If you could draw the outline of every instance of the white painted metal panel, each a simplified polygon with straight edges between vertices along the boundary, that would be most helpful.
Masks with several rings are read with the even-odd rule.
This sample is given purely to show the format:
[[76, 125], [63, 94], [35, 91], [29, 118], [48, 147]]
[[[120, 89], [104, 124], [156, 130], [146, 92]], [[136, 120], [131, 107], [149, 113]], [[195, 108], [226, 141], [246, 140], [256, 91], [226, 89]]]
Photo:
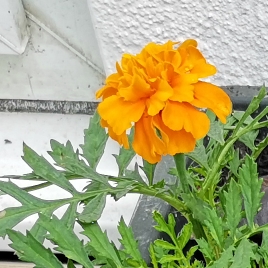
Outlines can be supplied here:
[[0, 17], [0, 54], [21, 54], [24, 52], [28, 39], [27, 26], [27, 22], [26, 17], [23, 6], [21, 0], [1, 0]]
[[[23, 54], [16, 57], [9, 55], [0, 55], [0, 99], [19, 99], [42, 100], [89, 101], [96, 101], [95, 97], [95, 93], [102, 85], [104, 78], [102, 63], [86, 0], [67, 0], [63, 1], [45, 0], [36, 1], [30, 0], [25, 0], [23, 3], [25, 10], [21, 6], [24, 15], [27, 15], [28, 27], [30, 35], [30, 39], [26, 48]], [[0, 48], [7, 53], [11, 50], [0, 42]], [[1, 2], [1, 12], [8, 12], [8, 6], [3, 7]], [[19, 0], [3, 0], [3, 3], [15, 3]], [[0, 28], [7, 25], [0, 16]], [[12, 33], [7, 36], [13, 38]]]
[[68, 44], [90, 60], [101, 69], [103, 69], [102, 59], [101, 59], [97, 42], [86, 0], [37, 0], [23, 0], [25, 10], [29, 12], [37, 18], [54, 33], [66, 41]]
[[29, 20], [29, 27], [32, 34], [27, 47], [23, 55], [16, 56], [4, 55], [0, 55], [0, 99], [27, 99], [58, 100], [85, 101], [95, 101], [95, 91], [100, 88], [104, 80], [104, 76], [90, 66], [85, 60], [80, 58], [68, 48], [48, 33], [33, 22]]

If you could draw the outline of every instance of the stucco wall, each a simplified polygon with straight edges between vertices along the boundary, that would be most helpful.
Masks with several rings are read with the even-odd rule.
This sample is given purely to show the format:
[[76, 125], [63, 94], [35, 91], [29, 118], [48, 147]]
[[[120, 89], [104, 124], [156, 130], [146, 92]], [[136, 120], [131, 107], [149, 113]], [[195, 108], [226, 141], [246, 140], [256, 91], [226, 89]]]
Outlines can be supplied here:
[[257, 0], [248, 0], [244, 1], [234, 0], [153, 0], [101, 0], [97, 1], [88, 0], [99, 42], [107, 74], [114, 71], [115, 61], [120, 59], [120, 55], [124, 52], [134, 53], [139, 51], [141, 47], [150, 41], [162, 42], [168, 39], [181, 41], [191, 37], [197, 40], [203, 53], [218, 69], [218, 74], [210, 80], [220, 85], [260, 85], [268, 81], [268, 22], [267, 18], [268, 6], [265, 1]]

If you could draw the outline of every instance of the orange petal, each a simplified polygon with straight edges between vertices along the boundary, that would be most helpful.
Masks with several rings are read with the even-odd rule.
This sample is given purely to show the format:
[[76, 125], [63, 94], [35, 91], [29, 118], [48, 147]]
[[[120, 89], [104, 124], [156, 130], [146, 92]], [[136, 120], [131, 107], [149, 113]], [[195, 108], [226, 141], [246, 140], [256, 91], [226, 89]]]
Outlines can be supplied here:
[[196, 108], [191, 105], [187, 103], [181, 103], [172, 101], [168, 101], [162, 113], [162, 118], [165, 125], [169, 128], [175, 131], [181, 130], [183, 129], [187, 132], [191, 133], [195, 139], [199, 139], [204, 137], [208, 133], [210, 125], [210, 121], [206, 115], [206, 114], [202, 112], [197, 110]]
[[182, 43], [181, 44], [178, 49], [190, 47], [189, 46], [197, 47], [198, 44], [196, 40], [192, 39], [188, 39], [186, 40]]
[[186, 130], [174, 131], [171, 130], [167, 132], [167, 135], [169, 135], [169, 142], [167, 145], [167, 154], [174, 155], [178, 153], [186, 153], [190, 152], [194, 150], [196, 144], [196, 140], [195, 139], [191, 133], [184, 131]]
[[217, 70], [216, 67], [201, 60], [196, 64], [194, 66], [191, 70], [191, 74], [197, 74], [199, 78], [203, 78], [216, 74]]
[[171, 86], [170, 86], [168, 82], [162, 79], [159, 79], [155, 84], [156, 88], [156, 92], [146, 101], [146, 104], [148, 108], [148, 114], [152, 116], [156, 115], [161, 110], [164, 108], [166, 100], [171, 96], [173, 95], [173, 90]]
[[128, 135], [127, 137], [126, 132], [124, 132], [120, 135], [115, 134], [111, 127], [109, 125], [105, 120], [101, 118], [100, 123], [103, 128], [108, 128], [108, 134], [112, 139], [116, 141], [121, 145], [122, 145], [127, 149], [129, 148]]
[[150, 86], [141, 75], [135, 74], [134, 74], [132, 78], [132, 83], [127, 87], [120, 87], [118, 90], [119, 95], [125, 99], [127, 101], [136, 101], [142, 98], [148, 97], [148, 96], [151, 92], [151, 88]]
[[141, 156], [141, 157], [147, 161], [152, 164], [159, 162], [161, 159], [161, 155], [163, 155], [165, 151], [165, 145], [163, 141], [157, 136], [156, 131], [153, 125], [152, 117], [148, 116], [150, 117], [142, 117], [139, 121], [135, 123], [135, 129], [134, 138], [132, 146], [135, 152]]
[[117, 88], [114, 88], [109, 86], [105, 86], [96, 93], [96, 98], [98, 98], [102, 97], [104, 99], [113, 95], [116, 95], [118, 91]]
[[163, 123], [161, 117], [158, 115], [154, 117], [154, 123], [160, 132], [162, 138], [166, 145], [166, 153], [170, 155], [174, 155], [177, 153], [185, 153], [193, 151], [195, 147], [196, 141], [192, 134], [183, 130], [175, 131], [170, 129], [166, 126]]
[[131, 122], [137, 122], [141, 117], [144, 111], [145, 107], [145, 101], [141, 100], [136, 102], [132, 102], [124, 101], [124, 99], [115, 95], [107, 98], [102, 102], [98, 106], [98, 111], [100, 115], [108, 124], [112, 128], [116, 135], [120, 135], [132, 126]]
[[185, 102], [189, 102], [193, 100], [194, 98], [194, 86], [190, 84], [196, 83], [198, 80], [198, 76], [194, 74], [185, 74], [183, 75], [176, 75], [173, 79], [171, 85], [173, 88], [173, 94], [169, 99], [174, 101]]
[[215, 113], [222, 123], [226, 123], [226, 119], [229, 114], [230, 116], [230, 114], [232, 110], [232, 103], [230, 97], [220, 88], [212, 84], [204, 82], [199, 82], [194, 85], [194, 100], [190, 103], [193, 105], [199, 108], [207, 108], [211, 110]]
[[116, 141], [121, 145], [123, 145], [125, 149], [129, 149], [129, 146], [128, 137], [126, 133], [127, 132], [124, 132], [120, 135], [118, 135], [114, 132], [110, 126], [108, 128], [108, 133], [111, 138]]
[[188, 58], [189, 60], [193, 65], [200, 60], [205, 60], [204, 56], [202, 54], [197, 48], [193, 46], [189, 46], [188, 48], [187, 46]]

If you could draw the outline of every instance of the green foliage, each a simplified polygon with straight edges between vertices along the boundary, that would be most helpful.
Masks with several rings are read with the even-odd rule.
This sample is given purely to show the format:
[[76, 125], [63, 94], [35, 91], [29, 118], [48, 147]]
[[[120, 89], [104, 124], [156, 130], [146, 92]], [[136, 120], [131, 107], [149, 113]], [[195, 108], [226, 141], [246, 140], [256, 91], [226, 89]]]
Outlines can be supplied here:
[[239, 182], [241, 186], [241, 190], [244, 198], [244, 204], [247, 221], [250, 228], [253, 229], [254, 227], [254, 218], [257, 213], [257, 212], [261, 205], [260, 202], [262, 198], [264, 193], [260, 193], [261, 188], [262, 184], [262, 180], [258, 177], [257, 169], [257, 165], [253, 160], [252, 158], [247, 155], [245, 159], [245, 164], [243, 164], [239, 170], [239, 174], [240, 180]]
[[145, 174], [146, 174], [148, 181], [149, 186], [152, 186], [153, 185], [154, 171], [155, 173], [156, 164], [151, 164], [145, 160], [143, 158], [143, 167], [141, 167]]
[[44, 268], [62, 268], [63, 266], [51, 251], [50, 249], [47, 249], [39, 242], [27, 231], [27, 232], [26, 236], [25, 236], [19, 232], [11, 230], [8, 230], [7, 233], [12, 242], [11, 246], [16, 252], [18, 256], [21, 260], [35, 263], [35, 267]]
[[91, 240], [87, 243], [86, 248], [90, 255], [94, 256], [96, 259], [101, 258], [105, 263], [106, 264], [112, 265], [111, 268], [116, 267], [120, 267], [122, 266], [122, 262], [117, 251], [110, 242], [107, 237], [107, 236], [106, 232], [103, 233], [101, 229], [97, 223], [90, 223], [86, 224], [81, 224], [84, 230], [83, 233], [85, 235]]
[[100, 117], [99, 115], [96, 111], [93, 117], [92, 117], [90, 121], [89, 128], [84, 131], [84, 144], [80, 146], [82, 148], [83, 152], [83, 156], [88, 162], [91, 168], [95, 170], [103, 154], [106, 144], [108, 137], [104, 128], [101, 127], [100, 122]]
[[132, 148], [132, 143], [134, 135], [134, 133], [133, 128], [128, 136], [128, 139], [130, 148], [128, 149], [126, 149], [123, 147], [120, 148], [119, 153], [118, 155], [114, 155], [115, 158], [119, 168], [119, 176], [123, 176], [127, 168], [135, 155], [135, 153], [133, 149]]
[[[21, 179], [39, 181], [38, 185], [22, 189], [10, 181], [0, 181], [1, 194], [9, 195], [21, 203], [19, 207], [10, 207], [0, 212], [0, 236], [8, 235], [12, 242], [11, 246], [22, 260], [32, 262], [38, 267], [64, 267], [61, 263], [50, 250], [43, 246], [45, 238], [54, 244], [54, 250], [63, 254], [68, 258], [67, 268], [75, 268], [77, 262], [86, 268], [93, 268], [95, 264], [105, 268], [151, 267], [156, 268], [199, 268], [208, 267], [213, 268], [268, 267], [268, 224], [260, 226], [256, 223], [256, 216], [261, 207], [262, 194], [262, 181], [258, 176], [256, 160], [268, 144], [268, 137], [257, 143], [257, 136], [260, 129], [268, 126], [266, 118], [268, 111], [267, 107], [257, 115], [253, 114], [266, 94], [266, 90], [262, 88], [245, 112], [237, 111], [232, 114], [224, 126], [211, 111], [206, 111], [212, 125], [207, 137], [198, 141], [195, 150], [187, 155], [189, 159], [187, 169], [184, 165], [184, 158], [182, 154], [174, 156], [176, 167], [170, 169], [175, 181], [168, 184], [164, 178], [158, 178], [158, 182], [154, 183], [156, 165], [143, 161], [142, 168], [136, 163], [134, 170], [127, 169], [135, 154], [131, 146], [133, 139], [133, 129], [129, 135], [130, 149], [120, 148], [119, 155], [114, 155], [120, 172], [116, 177], [97, 174], [96, 169], [104, 151], [108, 136], [100, 124], [100, 116], [96, 113], [90, 121], [89, 128], [85, 130], [84, 144], [80, 146], [82, 150], [74, 149], [69, 140], [65, 145], [51, 139], [51, 149], [49, 153], [55, 163], [53, 165], [26, 145], [23, 146], [24, 160], [33, 170], [31, 174], [24, 175]], [[151, 264], [145, 262], [136, 237], [131, 228], [121, 219], [118, 226], [122, 248], [118, 250], [98, 224], [98, 220], [103, 212], [107, 196], [112, 196], [116, 201], [130, 192], [150, 195], [166, 201], [185, 217], [187, 222], [178, 234], [176, 219], [172, 213], [165, 218], [157, 210], [152, 213], [156, 223], [155, 228], [159, 233], [163, 233], [168, 239], [159, 238], [151, 242], [149, 249]], [[51, 185], [55, 185], [68, 193], [69, 197], [56, 200], [43, 200], [34, 196], [29, 192]], [[32, 214], [38, 214], [38, 219], [32, 228], [24, 235], [11, 229]], [[81, 179], [88, 179], [83, 191], [78, 191], [70, 181]], [[75, 222], [81, 225], [85, 243], [74, 231]], [[61, 219], [54, 215], [55, 210], [65, 205], [68, 206]], [[235, 147], [237, 141], [244, 144], [247, 149], [244, 153]], [[255, 235], [262, 237], [261, 243], [257, 244], [254, 239]], [[146, 182], [141, 175], [141, 169], [147, 178]], [[18, 176], [9, 176], [17, 180]], [[82, 210], [78, 212], [78, 204]], [[90, 257], [96, 258], [90, 262]], [[201, 259], [196, 257], [201, 254]]]
[[242, 208], [241, 191], [239, 185], [232, 179], [229, 185], [229, 187], [228, 192], [224, 191], [225, 201], [225, 206], [226, 220], [226, 224], [230, 232], [230, 235], [233, 240], [235, 240], [235, 237], [236, 229], [241, 220], [242, 216], [241, 214]]
[[215, 122], [211, 122], [210, 130], [208, 134], [207, 133], [208, 137], [209, 137], [220, 143], [222, 146], [224, 143], [224, 125], [219, 121], [213, 121]]
[[107, 193], [103, 193], [99, 194], [90, 200], [89, 201], [84, 208], [84, 209], [80, 214], [78, 217], [79, 221], [83, 222], [88, 223], [95, 221], [97, 221], [100, 217], [105, 206], [106, 201], [106, 197]]
[[157, 224], [154, 228], [159, 231], [167, 234], [170, 238], [172, 242], [168, 242], [163, 240], [157, 239], [150, 247], [150, 253], [154, 267], [157, 267], [156, 264], [159, 263], [163, 265], [160, 267], [187, 267], [191, 268], [198, 267], [202, 267], [201, 262], [196, 260], [192, 263], [192, 258], [195, 252], [198, 248], [198, 246], [193, 246], [185, 255], [184, 249], [190, 240], [193, 231], [191, 223], [186, 224], [178, 235], [175, 233], [175, 229], [176, 222], [173, 214], [169, 214], [166, 222], [163, 216], [158, 212], [154, 210], [153, 217]]
[[138, 265], [140, 265], [136, 267], [147, 267], [147, 266], [141, 255], [140, 251], [138, 249], [138, 244], [136, 240], [135, 239], [132, 229], [126, 225], [123, 219], [124, 218], [121, 218], [118, 228], [120, 234], [122, 238], [120, 241], [121, 244], [124, 248], [123, 252], [124, 251], [127, 255], [128, 257], [127, 262], [129, 263], [130, 259], [131, 260], [133, 264], [134, 262]]

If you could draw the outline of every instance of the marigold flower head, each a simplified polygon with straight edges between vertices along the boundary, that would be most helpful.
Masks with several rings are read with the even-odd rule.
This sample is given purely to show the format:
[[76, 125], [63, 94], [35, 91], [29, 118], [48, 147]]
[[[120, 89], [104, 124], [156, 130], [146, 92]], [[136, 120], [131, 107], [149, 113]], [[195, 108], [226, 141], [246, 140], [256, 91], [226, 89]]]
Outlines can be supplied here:
[[196, 140], [203, 138], [209, 132], [210, 122], [208, 116], [199, 109], [204, 108], [212, 110], [222, 123], [226, 123], [227, 116], [231, 113], [232, 105], [230, 98], [222, 89], [212, 84], [200, 81], [200, 79], [216, 74], [216, 69], [213, 65], [209, 64], [197, 48], [197, 41], [189, 39], [182, 43], [169, 41], [164, 44], [148, 43], [138, 55], [124, 54], [121, 60], [121, 64], [116, 64], [117, 72], [109, 76], [106, 80], [106, 85], [96, 93], [96, 97], [103, 99], [97, 108], [102, 120], [101, 123], [103, 127], [107, 127], [110, 137], [126, 148], [129, 147], [126, 131], [132, 127], [136, 128], [132, 146], [135, 152], [151, 163], [159, 162], [162, 155], [191, 152], [195, 148]]

